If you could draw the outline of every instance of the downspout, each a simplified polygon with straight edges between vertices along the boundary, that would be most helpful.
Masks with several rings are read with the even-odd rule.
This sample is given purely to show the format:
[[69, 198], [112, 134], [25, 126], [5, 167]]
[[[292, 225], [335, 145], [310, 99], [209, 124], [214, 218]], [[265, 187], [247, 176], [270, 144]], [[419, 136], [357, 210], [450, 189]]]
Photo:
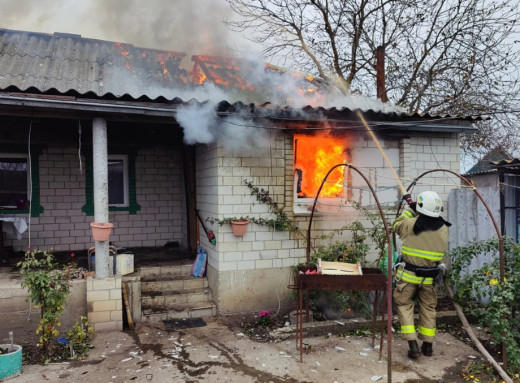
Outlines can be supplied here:
[[[107, 142], [107, 124], [105, 119], [96, 117], [93, 121], [92, 135], [93, 145], [93, 172], [94, 218], [95, 222], [108, 223], [109, 218], [108, 211], [108, 165]], [[95, 241], [95, 262], [96, 278], [106, 278], [110, 277], [109, 266], [109, 241]]]

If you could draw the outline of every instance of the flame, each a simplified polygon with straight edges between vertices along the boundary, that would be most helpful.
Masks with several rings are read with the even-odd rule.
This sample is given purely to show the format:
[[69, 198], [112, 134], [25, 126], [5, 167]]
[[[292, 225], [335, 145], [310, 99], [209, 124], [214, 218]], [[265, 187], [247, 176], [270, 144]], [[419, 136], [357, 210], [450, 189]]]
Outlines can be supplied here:
[[128, 61], [130, 55], [128, 51], [123, 44], [119, 42], [115, 42], [114, 44], [119, 50], [122, 56], [125, 57], [125, 65], [128, 70], [131, 70], [131, 67]]
[[[255, 88], [248, 79], [248, 74], [254, 71], [254, 64], [246, 59], [239, 59], [231, 57], [221, 56], [199, 55], [193, 55], [192, 60], [194, 64], [190, 74], [192, 81], [201, 85], [208, 81], [226, 88], [242, 89], [254, 92]], [[298, 84], [298, 92], [305, 97], [305, 102], [313, 106], [322, 105], [325, 96], [320, 87], [320, 83], [313, 76], [296, 72], [290, 72], [286, 69], [266, 63], [264, 68], [268, 71], [281, 73], [295, 78]], [[282, 84], [278, 87], [282, 90]], [[287, 100], [291, 102], [292, 98]]]
[[[345, 145], [345, 138], [331, 136], [327, 132], [316, 135], [300, 134], [296, 133], [294, 136], [295, 170], [298, 169], [302, 170], [301, 191], [298, 195], [300, 197], [314, 197], [328, 172], [335, 165], [346, 162]], [[344, 167], [337, 167], [329, 176], [320, 193], [320, 197], [342, 197], [344, 188]]]
[[166, 67], [166, 54], [164, 53], [158, 53], [157, 56], [157, 58], [162, 67], [164, 76], [165, 75], [168, 74], [168, 70]]
[[125, 48], [123, 44], [119, 42], [114, 42], [115, 45], [119, 50], [121, 54], [122, 55], [126, 58], [128, 59], [129, 57], [129, 53]]
[[199, 73], [198, 76], [198, 80], [196, 81], [200, 84], [202, 84], [207, 80], [207, 76], [203, 73]]

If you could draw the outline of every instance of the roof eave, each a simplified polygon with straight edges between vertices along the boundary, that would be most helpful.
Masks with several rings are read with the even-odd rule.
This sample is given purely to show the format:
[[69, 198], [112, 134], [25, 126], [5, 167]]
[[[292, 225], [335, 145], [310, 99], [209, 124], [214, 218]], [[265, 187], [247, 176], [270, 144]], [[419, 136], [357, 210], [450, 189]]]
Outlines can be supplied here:
[[[127, 101], [81, 98], [70, 96], [55, 96], [30, 94], [6, 93], [0, 92], [0, 112], [4, 114], [43, 117], [61, 117], [88, 118], [94, 115], [111, 119], [125, 120], [130, 118], [149, 121], [155, 119], [162, 121], [172, 121], [180, 106], [194, 102], [204, 104], [196, 100], [186, 101], [178, 99], [167, 102], [159, 102]], [[431, 120], [424, 122], [418, 120], [406, 121], [406, 117], [402, 117], [404, 121], [389, 121], [384, 115], [380, 115], [377, 120], [369, 120], [370, 124], [376, 126], [375, 130], [387, 128], [398, 131], [419, 132], [476, 132], [477, 130], [469, 120], [453, 120], [436, 122]], [[313, 124], [320, 124], [326, 122], [333, 125], [343, 124], [354, 125], [360, 125], [359, 121], [347, 116], [343, 119], [339, 119], [329, 120], [326, 113], [305, 113], [305, 117], [301, 117], [301, 122]], [[266, 113], [261, 113], [255, 116], [276, 121], [278, 116], [283, 117], [287, 111], [274, 109]], [[236, 109], [230, 108], [224, 113], [216, 111], [219, 116], [229, 116], [235, 114], [244, 117], [243, 104]], [[263, 108], [251, 106], [255, 111]], [[300, 118], [296, 118], [291, 122], [296, 122]], [[286, 125], [291, 121], [285, 120]]]

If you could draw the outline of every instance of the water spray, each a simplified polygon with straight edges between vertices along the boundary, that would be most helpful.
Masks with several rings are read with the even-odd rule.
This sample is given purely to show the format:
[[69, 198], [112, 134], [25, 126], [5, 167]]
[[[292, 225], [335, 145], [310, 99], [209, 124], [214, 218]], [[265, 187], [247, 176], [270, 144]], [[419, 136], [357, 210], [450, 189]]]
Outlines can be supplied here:
[[407, 194], [406, 190], [400, 180], [396, 172], [387, 156], [385, 152], [381, 146], [376, 136], [364, 118], [361, 112], [358, 109], [357, 114], [364, 126], [371, 136], [373, 140], [376, 144], [384, 159], [386, 164], [390, 169], [394, 177], [397, 182], [399, 187], [402, 194], [403, 195]]

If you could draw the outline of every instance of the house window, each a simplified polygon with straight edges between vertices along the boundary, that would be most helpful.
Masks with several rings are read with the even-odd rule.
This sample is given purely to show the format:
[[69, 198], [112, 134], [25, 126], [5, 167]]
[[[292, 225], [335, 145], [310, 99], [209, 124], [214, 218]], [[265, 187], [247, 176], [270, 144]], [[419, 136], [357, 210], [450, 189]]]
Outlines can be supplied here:
[[[331, 168], [338, 164], [347, 163], [347, 153], [344, 137], [337, 137], [327, 134], [294, 134], [294, 168], [296, 191], [297, 198], [314, 198], [323, 182], [324, 179]], [[338, 198], [344, 196], [345, 172], [345, 167], [340, 166], [334, 169], [329, 175], [320, 192], [320, 197]]]
[[[135, 214], [140, 210], [140, 206], [137, 202], [136, 193], [136, 186], [135, 163], [137, 154], [136, 150], [120, 148], [109, 148], [108, 153], [108, 185], [109, 211], [126, 211], [130, 214]], [[85, 151], [86, 161], [86, 168], [85, 172], [86, 180], [86, 203], [81, 210], [89, 216], [94, 216], [93, 182], [94, 181], [92, 151]]]
[[[367, 178], [375, 190], [378, 202], [393, 208], [398, 200], [398, 192], [392, 170], [388, 165], [377, 147], [361, 135], [352, 132], [338, 131], [319, 131], [317, 132], [298, 132], [293, 135], [293, 158], [294, 194], [293, 211], [297, 214], [309, 214], [315, 202], [320, 211], [341, 214], [339, 208], [361, 206], [368, 209], [376, 209], [378, 204], [367, 182]], [[400, 152], [398, 140], [386, 139], [384, 149], [395, 170], [399, 171]], [[321, 186], [318, 201], [316, 197]]]
[[124, 207], [128, 206], [128, 157], [125, 155], [108, 155], [108, 188], [109, 206]]
[[40, 203], [39, 166], [39, 158], [45, 146], [37, 145], [31, 145], [30, 151], [31, 155], [27, 155], [27, 146], [22, 144], [0, 144], [0, 208], [2, 214], [21, 214], [26, 215], [30, 214], [31, 217], [38, 217], [44, 210]]
[[25, 209], [30, 198], [28, 185], [30, 185], [29, 181], [28, 160], [27, 156], [22, 154], [0, 154], [0, 207], [6, 209]]

